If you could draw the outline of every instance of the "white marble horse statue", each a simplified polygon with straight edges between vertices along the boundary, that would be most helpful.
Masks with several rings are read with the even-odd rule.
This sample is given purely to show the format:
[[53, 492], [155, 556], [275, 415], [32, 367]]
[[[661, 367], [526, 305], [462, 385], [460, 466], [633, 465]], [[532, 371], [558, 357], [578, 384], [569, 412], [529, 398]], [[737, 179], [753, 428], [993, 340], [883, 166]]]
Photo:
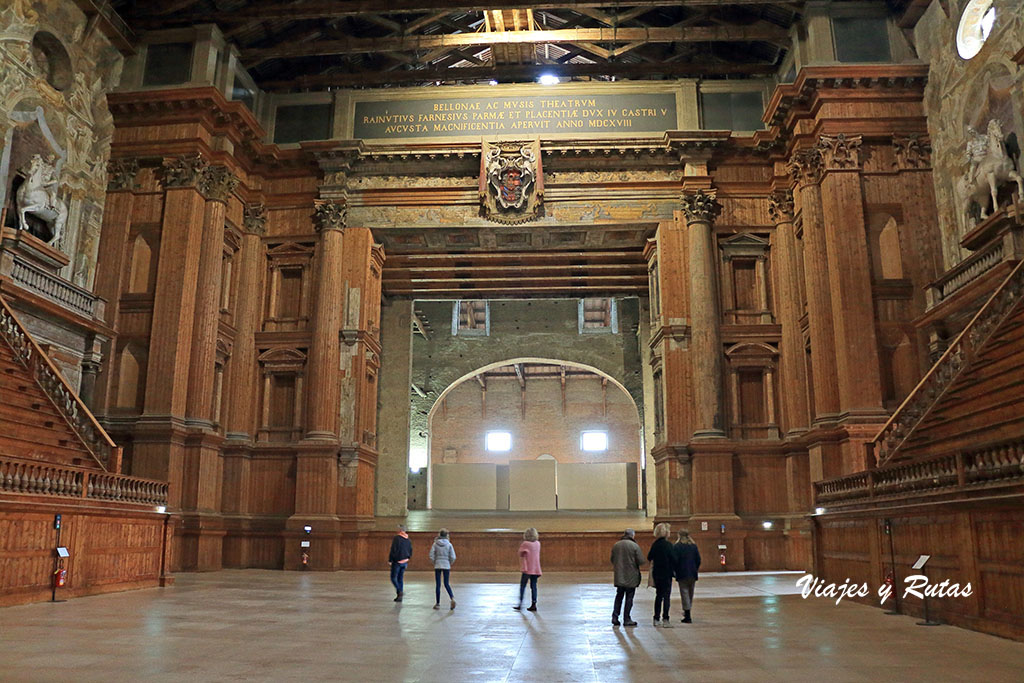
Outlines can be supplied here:
[[[1002, 127], [998, 120], [993, 119], [989, 122], [986, 134], [979, 134], [968, 128], [967, 156], [969, 163], [968, 173], [959, 180], [958, 188], [963, 210], [970, 216], [972, 202], [976, 202], [980, 209], [980, 217], [982, 221], [998, 209], [997, 192], [1000, 185], [1011, 180], [1016, 183], [1019, 197], [1024, 198], [1024, 182], [1015, 165], [1015, 161], [1008, 147], [1008, 139], [1004, 138]], [[1012, 134], [1012, 147], [1016, 147], [1016, 138]], [[991, 199], [991, 210], [989, 210], [989, 199]]]
[[52, 244], [58, 241], [64, 229], [68, 216], [67, 206], [58, 196], [59, 181], [54, 166], [37, 154], [32, 157], [28, 167], [25, 180], [17, 190], [16, 199], [19, 218], [19, 229], [30, 230], [27, 215], [31, 214], [50, 226], [50, 237], [48, 241]]

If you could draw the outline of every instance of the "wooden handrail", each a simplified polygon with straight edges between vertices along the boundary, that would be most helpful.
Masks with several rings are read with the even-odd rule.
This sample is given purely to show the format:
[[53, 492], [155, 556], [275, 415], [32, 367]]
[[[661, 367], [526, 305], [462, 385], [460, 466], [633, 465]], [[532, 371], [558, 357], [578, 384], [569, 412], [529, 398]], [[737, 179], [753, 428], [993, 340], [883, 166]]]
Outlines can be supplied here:
[[[976, 353], [998, 326], [1002, 319], [1017, 303], [1017, 299], [1007, 298], [1010, 288], [1019, 284], [1018, 280], [1024, 279], [1024, 261], [1020, 261], [986, 301], [941, 356], [893, 413], [869, 444], [878, 465], [888, 462], [963, 369], [969, 365]], [[935, 385], [935, 393], [929, 397], [923, 396], [924, 391]], [[988, 323], [998, 317], [987, 329], [982, 328], [982, 323]], [[897, 433], [898, 427], [903, 429], [902, 434]], [[894, 440], [898, 440], [894, 446], [889, 443]]]
[[0, 493], [10, 493], [41, 496], [56, 496], [108, 501], [125, 504], [165, 507], [167, 503], [168, 486], [167, 482], [124, 475], [87, 468], [5, 456], [0, 453]]
[[34, 379], [75, 432], [86, 449], [104, 471], [119, 472], [121, 460], [121, 448], [117, 446], [47, 355], [39, 346], [6, 302], [0, 296], [0, 333], [13, 350], [17, 358], [33, 375]]

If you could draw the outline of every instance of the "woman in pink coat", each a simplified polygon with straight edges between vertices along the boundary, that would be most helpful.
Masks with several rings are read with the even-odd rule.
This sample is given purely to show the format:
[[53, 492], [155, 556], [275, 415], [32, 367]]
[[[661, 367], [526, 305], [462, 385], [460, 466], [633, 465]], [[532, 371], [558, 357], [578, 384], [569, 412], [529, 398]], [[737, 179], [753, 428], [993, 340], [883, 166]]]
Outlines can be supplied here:
[[528, 579], [531, 587], [532, 603], [528, 611], [537, 611], [537, 581], [542, 573], [540, 563], [540, 543], [538, 539], [538, 531], [534, 528], [529, 528], [524, 533], [524, 540], [521, 544], [518, 551], [521, 562], [521, 577], [519, 595], [519, 603], [513, 608], [520, 611]]

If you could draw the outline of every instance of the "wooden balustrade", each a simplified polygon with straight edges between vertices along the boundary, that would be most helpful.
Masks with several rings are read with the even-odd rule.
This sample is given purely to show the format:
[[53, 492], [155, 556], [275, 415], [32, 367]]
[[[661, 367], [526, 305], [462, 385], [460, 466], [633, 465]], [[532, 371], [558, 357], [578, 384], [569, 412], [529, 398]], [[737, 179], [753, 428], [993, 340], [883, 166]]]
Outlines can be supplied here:
[[951, 344], [940, 358], [892, 415], [868, 446], [868, 453], [877, 459], [873, 461], [880, 465], [896, 458], [900, 448], [939, 401], [956, 378], [973, 363], [984, 345], [1001, 324], [1013, 311], [1024, 296], [1024, 261], [1020, 261], [1013, 270]]
[[47, 496], [61, 496], [149, 506], [166, 506], [168, 485], [164, 482], [76, 467], [49, 464], [0, 456], [0, 492]]
[[918, 461], [892, 464], [838, 478], [816, 482], [814, 486], [816, 505], [843, 505], [863, 503], [879, 498], [935, 493], [950, 489], [963, 490], [1000, 483], [1024, 483], [1024, 438], [985, 446], [972, 450], [934, 456]]
[[116, 472], [120, 469], [121, 450], [111, 439], [63, 376], [37, 344], [2, 298], [0, 298], [0, 335], [12, 349], [18, 361], [25, 367], [78, 436], [82, 443], [103, 470]]

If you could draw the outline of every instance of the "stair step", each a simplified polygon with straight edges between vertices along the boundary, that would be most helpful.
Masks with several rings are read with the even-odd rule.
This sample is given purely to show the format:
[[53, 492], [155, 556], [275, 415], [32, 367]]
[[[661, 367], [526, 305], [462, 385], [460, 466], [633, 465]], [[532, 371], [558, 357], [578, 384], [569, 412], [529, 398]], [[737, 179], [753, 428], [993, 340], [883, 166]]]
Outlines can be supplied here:
[[47, 416], [63, 420], [63, 418], [56, 408], [45, 395], [33, 395], [26, 393], [21, 393], [7, 392], [0, 390], [0, 402], [16, 407], [34, 411]]
[[7, 429], [6, 424], [21, 424], [43, 428], [55, 433], [70, 435], [74, 438], [78, 438], [74, 430], [61, 415], [45, 413], [28, 408], [4, 402], [0, 404], [0, 429]]
[[14, 436], [2, 436], [0, 440], [0, 452], [7, 456], [32, 459], [55, 463], [73, 464], [78, 463], [91, 463], [95, 464], [95, 460], [85, 448], [79, 445], [78, 448], [63, 447], [47, 444], [41, 444], [30, 440], [20, 439]]

